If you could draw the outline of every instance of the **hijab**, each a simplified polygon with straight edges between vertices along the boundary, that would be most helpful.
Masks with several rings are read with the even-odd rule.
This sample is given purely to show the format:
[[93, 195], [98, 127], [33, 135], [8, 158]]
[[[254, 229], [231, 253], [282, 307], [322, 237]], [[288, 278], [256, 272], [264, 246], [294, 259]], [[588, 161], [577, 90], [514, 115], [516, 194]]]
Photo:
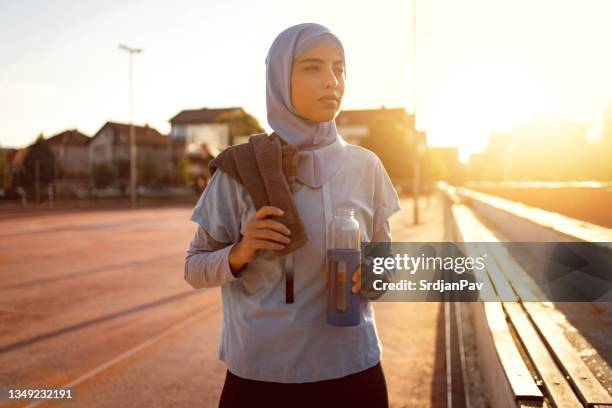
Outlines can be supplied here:
[[331, 178], [340, 167], [348, 152], [347, 143], [338, 135], [334, 118], [326, 122], [314, 122], [300, 117], [296, 112], [291, 101], [291, 76], [293, 60], [311, 49], [323, 44], [332, 44], [338, 47], [344, 56], [344, 49], [339, 39], [324, 26], [312, 23], [305, 23], [290, 27], [280, 33], [272, 43], [266, 59], [266, 96], [268, 124], [285, 142], [298, 148], [298, 160], [297, 179], [312, 188], [318, 188]]

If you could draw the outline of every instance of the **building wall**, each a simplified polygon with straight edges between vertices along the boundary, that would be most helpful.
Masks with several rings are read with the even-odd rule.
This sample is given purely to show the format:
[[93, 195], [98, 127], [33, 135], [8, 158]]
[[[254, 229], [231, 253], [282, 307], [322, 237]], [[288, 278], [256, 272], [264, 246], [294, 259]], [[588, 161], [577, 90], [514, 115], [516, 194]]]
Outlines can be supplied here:
[[338, 133], [349, 143], [359, 145], [361, 140], [369, 135], [369, 127], [366, 125], [341, 125], [337, 127]]
[[90, 167], [100, 163], [111, 163], [113, 158], [113, 137], [111, 129], [107, 128], [99, 135], [90, 141], [89, 146], [89, 161]]
[[185, 139], [186, 143], [185, 146], [187, 152], [195, 152], [200, 150], [201, 144], [206, 143], [219, 150], [222, 150], [229, 146], [229, 125], [224, 123], [215, 124], [172, 124], [171, 137], [177, 139]]
[[248, 142], [251, 135], [248, 135], [244, 136], [235, 136], [233, 142], [234, 145], [245, 143], [247, 143]]
[[[90, 169], [97, 164], [104, 163], [108, 164], [116, 173], [116, 181], [120, 184], [125, 184], [129, 179], [129, 135], [125, 132], [116, 133], [110, 128], [104, 130], [89, 143], [89, 151]], [[151, 160], [157, 169], [159, 174], [167, 173], [170, 165], [170, 150], [168, 144], [145, 144], [137, 142], [136, 149], [136, 159], [137, 163], [141, 163], [147, 160]]]
[[157, 167], [166, 169], [170, 159], [169, 154], [170, 152], [167, 145], [137, 145], [137, 160], [140, 161], [150, 158], [156, 165]]
[[63, 146], [51, 146], [51, 147], [59, 163], [60, 169], [63, 177], [67, 177], [81, 175], [88, 172], [89, 166], [89, 161], [90, 157], [88, 145], [65, 145]]

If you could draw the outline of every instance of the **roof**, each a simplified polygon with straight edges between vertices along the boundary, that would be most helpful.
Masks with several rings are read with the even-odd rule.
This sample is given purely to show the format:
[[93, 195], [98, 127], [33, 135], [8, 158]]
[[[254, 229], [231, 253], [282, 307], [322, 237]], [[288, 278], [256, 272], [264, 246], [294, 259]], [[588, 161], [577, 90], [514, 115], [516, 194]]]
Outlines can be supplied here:
[[[168, 138], [157, 130], [147, 125], [143, 126], [134, 125], [135, 132], [136, 144], [148, 144], [163, 145], [168, 144]], [[108, 121], [95, 134], [92, 139], [97, 137], [104, 129], [110, 128], [114, 130], [114, 134], [117, 135], [122, 134], [129, 135], [131, 125], [122, 123]], [[118, 143], [118, 140], [114, 140], [115, 143]]]
[[14, 157], [19, 149], [13, 148], [4, 148], [0, 147], [5, 157], [5, 162], [8, 164], [12, 164]]
[[191, 110], [183, 110], [169, 120], [171, 124], [184, 124], [207, 123], [213, 123], [220, 119], [225, 115], [243, 114], [244, 110], [239, 107], [233, 107], [229, 108], [224, 108], [212, 109], [206, 108]]
[[75, 145], [85, 145], [90, 141], [90, 137], [80, 132], [76, 128], [71, 130], [66, 130], [47, 139], [47, 142], [52, 145], [68, 145], [66, 144]]
[[28, 151], [28, 147], [24, 147], [16, 150], [10, 153], [9, 154], [7, 158], [7, 162], [12, 164], [13, 165], [22, 165], [26, 156], [27, 156]]
[[16, 148], [4, 147], [0, 147], [0, 149], [4, 154], [7, 161], [7, 162], [10, 160], [8, 160], [17, 150]]
[[351, 110], [341, 111], [339, 115], [336, 118], [336, 125], [339, 126], [364, 125], [368, 125], [377, 120], [382, 118], [389, 119], [394, 118], [401, 121], [408, 120], [412, 123], [413, 119], [413, 115], [406, 113], [404, 108], [393, 108], [389, 109], [384, 107], [379, 109], [359, 110]]

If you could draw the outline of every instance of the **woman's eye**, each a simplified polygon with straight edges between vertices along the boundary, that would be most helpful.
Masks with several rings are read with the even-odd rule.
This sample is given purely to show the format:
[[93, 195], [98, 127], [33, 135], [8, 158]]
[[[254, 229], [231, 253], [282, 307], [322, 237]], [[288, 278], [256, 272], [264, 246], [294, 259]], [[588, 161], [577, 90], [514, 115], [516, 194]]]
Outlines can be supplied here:
[[304, 69], [307, 71], [314, 71], [318, 70], [318, 66], [309, 66]]
[[343, 68], [337, 68], [336, 71], [338, 74], [343, 75], [345, 71]]

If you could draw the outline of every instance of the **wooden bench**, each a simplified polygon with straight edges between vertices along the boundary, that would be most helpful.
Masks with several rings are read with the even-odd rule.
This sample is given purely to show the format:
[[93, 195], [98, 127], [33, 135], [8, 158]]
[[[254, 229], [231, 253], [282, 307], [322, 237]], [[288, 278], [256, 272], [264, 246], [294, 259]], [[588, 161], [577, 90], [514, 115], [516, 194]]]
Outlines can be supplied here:
[[[561, 328], [550, 317], [552, 313], [559, 313], [552, 304], [545, 302], [523, 302], [522, 299], [546, 299], [528, 274], [500, 244], [494, 244], [507, 239], [494, 234], [479, 220], [471, 209], [462, 204], [466, 197], [450, 186], [441, 185], [441, 189], [447, 193], [455, 241], [464, 241], [469, 256], [476, 256], [487, 252], [486, 269], [477, 279], [488, 282], [495, 293], [484, 293], [486, 299], [504, 299], [497, 302], [474, 302], [470, 304], [474, 319], [479, 357], [489, 403], [494, 407], [543, 406], [545, 398], [553, 406], [563, 407], [582, 406], [612, 406], [612, 399], [565, 337]], [[467, 198], [472, 200], [480, 198], [473, 195]]]

